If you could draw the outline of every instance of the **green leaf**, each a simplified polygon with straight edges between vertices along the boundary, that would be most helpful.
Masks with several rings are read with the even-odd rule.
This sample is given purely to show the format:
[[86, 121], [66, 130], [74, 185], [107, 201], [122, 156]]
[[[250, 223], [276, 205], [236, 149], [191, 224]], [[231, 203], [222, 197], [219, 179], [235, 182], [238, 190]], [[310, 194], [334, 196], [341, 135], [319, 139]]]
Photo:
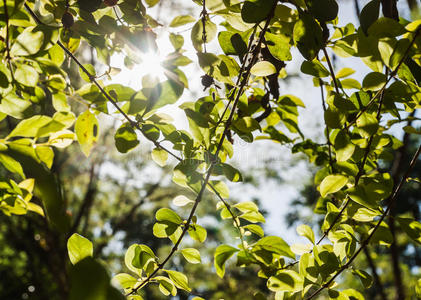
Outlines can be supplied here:
[[27, 119], [21, 121], [9, 135], [8, 137], [14, 137], [18, 136], [25, 137], [37, 137], [38, 135], [38, 131], [43, 127], [52, 121], [52, 119], [47, 116], [37, 115]]
[[265, 219], [263, 215], [259, 212], [258, 212], [250, 211], [252, 212], [248, 212], [244, 213], [238, 217], [244, 219], [252, 223], [265, 223]]
[[19, 174], [20, 177], [25, 178], [25, 176], [23, 172], [23, 169], [21, 165], [18, 161], [7, 155], [0, 152], [0, 163], [8, 170], [13, 173], [15, 173]]
[[74, 265], [83, 259], [87, 257], [92, 257], [93, 253], [93, 247], [92, 242], [87, 239], [84, 237], [76, 233], [75, 233], [68, 239], [67, 244], [68, 254], [71, 262]]
[[252, 0], [248, 1], [245, 1], [242, 7], [241, 14], [241, 16], [244, 22], [249, 23], [259, 23], [268, 17], [269, 13], [272, 11], [274, 4], [277, 1], [273, 0]]
[[349, 139], [348, 135], [344, 132], [343, 131], [339, 131], [336, 135], [333, 142], [336, 155], [336, 158], [338, 162], [344, 162], [351, 158], [354, 152], [356, 147], [355, 146]]
[[143, 269], [146, 273], [150, 273], [151, 272], [155, 269], [156, 265], [156, 257], [154, 253], [148, 246], [144, 245], [135, 245], [134, 251], [134, 255], [132, 256], [132, 260], [131, 265], [136, 268], [139, 269]]
[[371, 276], [366, 272], [363, 270], [353, 269], [352, 271], [354, 275], [358, 276], [360, 279], [362, 283], [366, 289], [370, 288], [370, 287], [372, 284], [373, 280]]
[[182, 273], [177, 271], [169, 270], [165, 270], [165, 271], [168, 275], [170, 279], [175, 285], [176, 287], [187, 291], [191, 291], [191, 290], [188, 285], [188, 278]]
[[184, 38], [183, 36], [178, 34], [170, 33], [170, 34], [169, 38], [171, 43], [176, 51], [180, 49], [181, 49], [184, 44]]
[[120, 127], [116, 132], [114, 137], [115, 139], [115, 144], [118, 151], [122, 153], [126, 153], [131, 150], [135, 148], [139, 143], [136, 132], [134, 130], [130, 125], [129, 123], [125, 123], [120, 126]]
[[245, 202], [238, 203], [232, 206], [244, 213], [249, 212], [258, 212], [258, 206], [253, 202], [249, 201], [245, 201]]
[[172, 222], [166, 221], [162, 222], [158, 222], [154, 224], [153, 229], [153, 235], [159, 238], [168, 238], [175, 243], [179, 236], [181, 228], [178, 224]]
[[364, 188], [360, 186], [349, 188], [347, 192], [350, 198], [355, 202], [370, 209], [377, 210], [378, 206], [378, 204], [373, 199], [368, 196]]
[[86, 156], [89, 156], [91, 150], [98, 138], [99, 132], [99, 127], [97, 119], [94, 114], [91, 113], [88, 108], [84, 113], [80, 114], [76, 121], [75, 126], [75, 132], [82, 151]]
[[355, 70], [354, 69], [345, 67], [346, 68], [343, 68], [336, 73], [336, 78], [342, 78], [347, 77], [355, 73]]
[[195, 21], [195, 17], [194, 19], [191, 15], [179, 15], [181, 16], [176, 16], [171, 22], [169, 26], [172, 27], [177, 27], [182, 26], [186, 24], [191, 23]]
[[254, 131], [254, 130], [261, 129], [260, 125], [254, 118], [250, 117], [243, 117], [233, 122], [233, 126], [234, 126], [239, 130], [242, 132], [246, 133], [250, 133]]
[[261, 248], [263, 249], [274, 253], [277, 254], [295, 259], [295, 255], [291, 250], [289, 246], [282, 238], [275, 236], [267, 236], [260, 239], [256, 244], [255, 242], [254, 248], [258, 249]]
[[379, 127], [379, 123], [377, 119], [374, 115], [365, 112], [357, 119], [356, 124], [359, 129], [361, 134], [366, 137], [369, 137], [376, 133]]
[[382, 73], [378, 72], [371, 72], [363, 79], [363, 83], [362, 85], [364, 90], [368, 90], [375, 91], [379, 90], [385, 85], [386, 81], [386, 75]]
[[370, 222], [374, 220], [378, 215], [379, 217], [379, 212], [374, 211], [370, 209], [364, 208], [366, 207], [362, 207], [357, 210], [357, 211], [353, 216], [352, 218], [357, 221], [360, 222]]
[[162, 222], [167, 221], [178, 225], [182, 223], [182, 220], [179, 215], [172, 210], [168, 208], [162, 208], [157, 211], [155, 216], [157, 220], [157, 221]]
[[342, 88], [347, 89], [356, 89], [360, 90], [361, 89], [361, 85], [357, 80], [350, 78], [348, 78], [341, 81], [340, 82], [342, 86]]
[[20, 83], [26, 86], [33, 87], [37, 85], [39, 77], [38, 72], [32, 67], [28, 65], [24, 64], [20, 64], [18, 68], [15, 70], [14, 75], [15, 79]]
[[305, 238], [309, 239], [314, 245], [315, 241], [314, 233], [310, 226], [303, 224], [296, 228], [297, 233], [302, 236], [307, 237]]
[[330, 75], [329, 71], [317, 60], [312, 60], [314, 61], [304, 61], [301, 66], [301, 71], [306, 74], [321, 78], [326, 77]]
[[271, 54], [277, 59], [281, 61], [288, 61], [292, 60], [292, 56], [290, 52], [290, 38], [285, 35], [281, 34], [273, 34], [269, 32], [265, 33], [266, 44]]
[[167, 81], [161, 82], [152, 88], [143, 88], [142, 91], [148, 100], [148, 106], [147, 111], [152, 109], [156, 109], [164, 106], [168, 104], [172, 104], [176, 102], [180, 98], [183, 93], [184, 89], [184, 84], [179, 81], [169, 80], [165, 80]]
[[171, 294], [172, 296], [176, 296], [177, 292], [177, 290], [175, 286], [172, 281], [168, 278], [163, 276], [157, 276], [153, 278], [159, 283], [159, 289], [165, 296], [169, 296]]
[[260, 76], [263, 77], [268, 76], [272, 74], [276, 73], [276, 69], [274, 65], [271, 63], [267, 61], [260, 61], [253, 65], [250, 71], [250, 73], [256, 76]]
[[421, 20], [419, 19], [417, 20], [416, 20], [412, 22], [407, 25], [406, 25], [405, 29], [410, 32], [416, 32], [419, 28], [421, 25]]
[[248, 35], [249, 35], [247, 31], [243, 33], [228, 31], [223, 31], [218, 33], [218, 40], [222, 50], [223, 50], [226, 55], [234, 55], [243, 56], [247, 51], [247, 39]]
[[[377, 229], [373, 235], [370, 241], [370, 243], [375, 245], [378, 244], [388, 246], [393, 243], [394, 238], [387, 224], [383, 221], [379, 227]], [[369, 230], [368, 234], [370, 235], [374, 229], [374, 227]]]
[[396, 219], [404, 232], [413, 240], [420, 244], [421, 244], [421, 223], [415, 220], [410, 218], [398, 217]]
[[405, 29], [404, 26], [397, 21], [391, 18], [386, 17], [382, 17], [378, 19], [368, 28], [368, 33], [370, 36], [381, 37], [395, 37], [401, 35], [405, 33]]
[[183, 195], [180, 195], [176, 197], [172, 201], [175, 206], [184, 206], [190, 203], [194, 203], [194, 201], [190, 199]]
[[133, 288], [136, 284], [138, 282], [136, 278], [135, 278], [129, 274], [125, 273], [119, 273], [114, 276], [112, 280], [115, 282], [117, 282], [120, 287], [124, 289], [129, 289]]
[[214, 170], [218, 175], [222, 175], [222, 174], [226, 176], [228, 180], [229, 180], [233, 182], [241, 182], [243, 179], [241, 174], [239, 170], [226, 163], [221, 163], [223, 164], [216, 165], [214, 169]]
[[147, 7], [152, 7], [159, 3], [161, 1], [159, 0], [145, 0], [145, 3], [149, 6]]
[[69, 231], [70, 221], [65, 211], [64, 202], [62, 194], [58, 187], [55, 176], [46, 168], [39, 159], [32, 145], [28, 145], [22, 144], [17, 141], [15, 142], [8, 143], [8, 149], [2, 152], [20, 163], [27, 178], [35, 178], [35, 188], [34, 195], [42, 200], [45, 209], [47, 213], [47, 219], [54, 229], [55, 229], [62, 233]]
[[207, 232], [206, 229], [199, 225], [195, 224], [191, 225], [190, 224], [188, 231], [189, 235], [192, 239], [201, 243], [202, 243], [206, 240], [207, 236]]
[[334, 193], [340, 190], [345, 186], [348, 181], [348, 177], [341, 175], [330, 175], [326, 177], [325, 177], [321, 183], [320, 186], [320, 193], [322, 197], [326, 197], [329, 194]]
[[59, 148], [64, 148], [72, 144], [76, 137], [74, 133], [68, 130], [61, 130], [63, 131], [58, 131], [51, 134], [49, 138], [48, 143], [51, 147], [52, 146]]
[[312, 61], [316, 56], [323, 45], [322, 29], [318, 23], [314, 19], [310, 14], [306, 13], [301, 13], [299, 20], [295, 23], [293, 31], [293, 38], [296, 45], [298, 49], [305, 59]]
[[[193, 27], [191, 33], [191, 38], [193, 45], [197, 51], [201, 52], [202, 50], [203, 38], [203, 24], [202, 20], [198, 20]], [[205, 25], [206, 39], [206, 43], [208, 43], [212, 41], [216, 36], [217, 30], [217, 26], [207, 18], [206, 17]]]
[[261, 226], [253, 224], [251, 224], [243, 226], [244, 229], [248, 230], [253, 233], [259, 236], [259, 237], [263, 237], [264, 236], [264, 232]]
[[415, 287], [416, 296], [419, 298], [421, 298], [421, 279], [418, 279]]
[[43, 32], [36, 27], [26, 27], [18, 36], [12, 45], [10, 52], [10, 56], [26, 56], [36, 54], [41, 48], [44, 42], [44, 36]]
[[225, 273], [225, 264], [228, 259], [235, 253], [239, 251], [237, 248], [232, 247], [228, 245], [221, 245], [216, 248], [214, 256], [214, 264], [216, 271], [217, 275], [222, 279]]
[[92, 0], [88, 1], [82, 0], [77, 0], [77, 4], [79, 7], [81, 9], [87, 12], [92, 13], [99, 9], [100, 6], [102, 2], [101, 0]]
[[316, 17], [316, 18], [322, 22], [326, 22], [334, 20], [337, 16], [339, 7], [335, 0], [310, 0], [306, 2], [310, 13]]
[[193, 264], [196, 264], [201, 263], [201, 258], [200, 253], [197, 249], [191, 248], [186, 248], [181, 250], [183, 257], [189, 262]]
[[82, 299], [87, 300], [124, 300], [125, 298], [121, 293], [111, 286], [109, 276], [106, 270], [100, 263], [89, 257], [87, 257], [76, 264], [71, 268], [70, 275], [70, 291], [69, 300], [78, 300]]
[[[229, 190], [226, 184], [222, 181], [212, 181], [211, 183], [213, 187], [219, 195], [223, 198], [229, 198]], [[214, 192], [213, 189], [212, 191]]]
[[42, 162], [50, 169], [53, 163], [54, 156], [54, 152], [51, 147], [37, 146], [35, 149], [37, 156], [41, 161]]
[[91, 79], [90, 77], [91, 75], [94, 79], [96, 76], [96, 71], [93, 65], [91, 64], [84, 64], [83, 66], [88, 72], [90, 76], [89, 77], [81, 67], [79, 67], [79, 73], [82, 79], [87, 82], [91, 82]]
[[361, 27], [363, 30], [365, 34], [367, 34], [369, 27], [378, 19], [380, 6], [380, 0], [372, 0], [361, 10], [360, 17], [360, 21]]
[[303, 282], [303, 278], [296, 272], [292, 270], [283, 270], [278, 272], [275, 276], [271, 276], [268, 280], [267, 284], [268, 288], [272, 291], [278, 291], [295, 292], [299, 291], [302, 287]]

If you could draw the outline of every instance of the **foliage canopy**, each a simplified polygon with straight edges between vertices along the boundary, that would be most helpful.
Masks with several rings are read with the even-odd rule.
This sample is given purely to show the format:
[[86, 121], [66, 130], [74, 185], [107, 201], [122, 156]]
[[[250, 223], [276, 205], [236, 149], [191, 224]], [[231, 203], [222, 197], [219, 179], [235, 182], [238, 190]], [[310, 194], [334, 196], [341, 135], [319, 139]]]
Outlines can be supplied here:
[[[338, 25], [338, 3], [334, 0], [292, 0], [285, 2], [274, 0], [192, 0], [201, 10], [200, 16], [178, 15], [169, 24], [169, 38], [174, 50], [163, 61], [165, 78], [144, 75], [140, 90], [103, 80], [118, 71], [110, 62], [113, 55], [123, 56], [126, 68], [138, 64], [145, 54], [158, 51], [155, 31], [162, 25], [147, 13], [160, 0], [31, 1], [1, 0], [0, 122], [5, 130], [0, 137], [0, 163], [7, 177], [0, 181], [0, 209], [9, 217], [35, 213], [46, 220], [55, 234], [67, 239], [68, 255], [73, 266], [70, 273], [70, 299], [143, 299], [145, 286], [156, 285], [164, 296], [174, 296], [182, 290], [196, 294], [191, 288], [189, 274], [168, 267], [176, 255], [192, 264], [202, 264], [201, 254], [194, 245], [207, 242], [208, 233], [196, 212], [205, 194], [213, 194], [218, 200], [215, 210], [237, 230], [231, 243], [218, 245], [214, 253], [214, 266], [217, 276], [224, 277], [228, 260], [235, 256], [238, 268], [254, 267], [256, 279], [263, 280], [276, 299], [313, 299], [323, 293], [332, 299], [363, 299], [362, 294], [353, 289], [336, 289], [338, 276], [349, 271], [368, 287], [373, 279], [353, 261], [368, 247], [392, 247], [396, 243], [394, 231], [397, 226], [413, 240], [414, 245], [421, 244], [421, 225], [413, 216], [396, 214], [397, 196], [406, 181], [419, 179], [409, 177], [421, 151], [419, 146], [409, 163], [404, 165], [409, 135], [420, 135], [420, 130], [414, 124], [417, 110], [421, 107], [421, 20], [412, 21], [399, 17], [394, 0], [372, 0], [361, 10], [359, 27], [355, 24]], [[55, 155], [76, 141], [84, 155], [89, 156], [100, 142], [101, 116], [108, 115], [121, 121], [113, 134], [116, 149], [125, 155], [140, 145], [140, 134], [153, 145], [152, 158], [158, 166], [172, 166], [172, 181], [184, 189], [174, 200], [172, 207], [188, 207], [186, 210], [163, 207], [156, 211], [152, 232], [155, 237], [171, 240], [172, 248], [161, 258], [147, 244], [134, 244], [127, 249], [124, 262], [130, 273], [118, 273], [112, 278], [122, 290], [114, 287], [104, 266], [92, 257], [96, 246], [75, 231], [75, 218], [66, 213], [68, 202], [53, 171]], [[309, 226], [302, 224], [297, 227], [297, 233], [309, 240], [305, 245], [289, 245], [279, 236], [266, 236], [262, 225], [266, 219], [254, 202], [230, 203], [226, 181], [243, 182], [242, 173], [230, 164], [239, 138], [250, 144], [263, 139], [290, 146], [293, 153], [302, 153], [319, 168], [314, 180], [320, 194], [315, 210], [324, 216], [319, 237]], [[320, 88], [324, 119], [325, 143], [305, 138], [298, 125], [299, 111], [307, 108], [298, 97], [282, 94], [278, 80], [287, 80], [286, 65], [294, 59], [302, 60], [300, 72], [312, 77], [315, 86]], [[192, 62], [201, 68], [204, 90], [199, 98], [181, 104], [190, 130], [177, 129], [171, 117], [161, 111], [163, 107], [177, 102], [193, 78], [181, 69]], [[349, 77], [356, 71], [348, 67], [336, 71], [332, 62], [332, 55], [361, 60], [367, 67], [362, 81]], [[175, 28], [190, 24], [191, 42], [197, 53], [197, 57], [186, 57], [184, 49], [184, 37]], [[97, 60], [91, 64], [82, 63], [80, 46], [95, 50]], [[83, 84], [71, 78], [72, 67], [77, 66]], [[388, 130], [403, 122], [403, 133], [392, 135]], [[407, 294], [420, 296], [421, 285], [419, 281]], [[391, 161], [393, 166], [390, 172], [382, 167]], [[209, 51], [212, 41], [220, 50]]]

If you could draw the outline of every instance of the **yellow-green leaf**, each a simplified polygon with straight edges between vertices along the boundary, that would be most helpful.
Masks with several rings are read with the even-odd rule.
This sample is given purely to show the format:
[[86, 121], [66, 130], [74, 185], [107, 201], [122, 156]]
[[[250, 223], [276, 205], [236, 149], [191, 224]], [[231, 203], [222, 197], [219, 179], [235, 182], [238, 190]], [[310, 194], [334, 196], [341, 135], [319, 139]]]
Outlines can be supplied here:
[[329, 194], [334, 193], [338, 191], [343, 187], [345, 186], [348, 181], [348, 177], [341, 175], [330, 175], [326, 177], [325, 177], [321, 183], [320, 186], [320, 192], [322, 197], [326, 197]]
[[91, 150], [98, 138], [99, 130], [98, 122], [96, 117], [88, 109], [84, 113], [80, 114], [76, 121], [75, 126], [75, 130], [78, 141], [81, 147], [82, 152], [88, 157], [91, 151]]

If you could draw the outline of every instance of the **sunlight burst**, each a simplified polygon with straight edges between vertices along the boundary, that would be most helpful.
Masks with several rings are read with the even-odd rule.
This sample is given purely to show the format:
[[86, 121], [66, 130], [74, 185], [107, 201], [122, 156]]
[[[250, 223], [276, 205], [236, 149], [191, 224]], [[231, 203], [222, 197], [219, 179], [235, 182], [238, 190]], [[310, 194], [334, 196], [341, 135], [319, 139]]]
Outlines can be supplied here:
[[154, 53], [152, 52], [148, 52], [144, 54], [141, 56], [142, 62], [137, 66], [135, 68], [139, 73], [135, 75], [138, 76], [142, 77], [146, 75], [148, 75], [152, 77], [158, 78], [160, 81], [165, 79], [164, 72], [165, 71], [161, 64], [164, 59], [158, 52]]

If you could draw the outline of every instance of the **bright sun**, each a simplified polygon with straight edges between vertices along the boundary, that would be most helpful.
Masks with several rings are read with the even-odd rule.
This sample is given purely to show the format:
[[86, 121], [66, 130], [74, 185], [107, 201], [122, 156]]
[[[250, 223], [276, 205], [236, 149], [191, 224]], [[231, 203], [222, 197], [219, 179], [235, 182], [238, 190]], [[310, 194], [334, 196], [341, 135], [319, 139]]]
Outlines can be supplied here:
[[[161, 64], [164, 60], [164, 57], [158, 52], [148, 52], [141, 55], [142, 60], [140, 64], [136, 64], [130, 69], [123, 67], [120, 73], [114, 76], [113, 77], [112, 82], [126, 85], [136, 89], [142, 88], [142, 78], [147, 75], [157, 79], [159, 81], [163, 81], [166, 79], [165, 74], [165, 70]], [[124, 59], [122, 55], [117, 55], [112, 58], [112, 65], [124, 65], [123, 60]]]
[[151, 75], [149, 76], [155, 77], [161, 80], [165, 79], [164, 73], [164, 69], [161, 64], [163, 60], [163, 59], [158, 52], [147, 52], [141, 56], [142, 62], [137, 66], [133, 69], [137, 69], [139, 73], [135, 75], [138, 76], [142, 77], [146, 75]]

